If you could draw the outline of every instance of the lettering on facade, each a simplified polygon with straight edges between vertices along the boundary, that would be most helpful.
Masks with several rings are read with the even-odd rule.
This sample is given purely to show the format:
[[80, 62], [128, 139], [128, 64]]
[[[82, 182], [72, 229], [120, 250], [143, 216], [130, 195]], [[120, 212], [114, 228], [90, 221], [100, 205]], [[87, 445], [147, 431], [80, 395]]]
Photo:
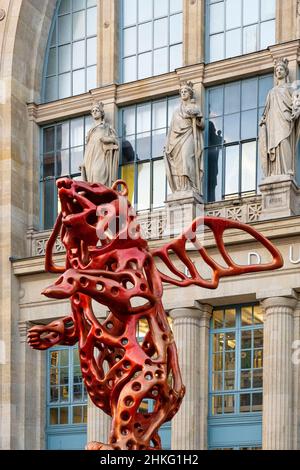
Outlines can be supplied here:
[[282, 203], [283, 202], [281, 197], [272, 197], [270, 198], [269, 199], [269, 205], [281, 205]]

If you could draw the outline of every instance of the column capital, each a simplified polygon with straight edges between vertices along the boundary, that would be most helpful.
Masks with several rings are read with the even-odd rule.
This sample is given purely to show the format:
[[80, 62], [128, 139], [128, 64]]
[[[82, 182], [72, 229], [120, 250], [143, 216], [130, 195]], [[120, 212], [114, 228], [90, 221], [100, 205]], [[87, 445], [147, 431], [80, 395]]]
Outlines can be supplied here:
[[198, 302], [196, 302], [196, 306], [194, 307], [184, 307], [172, 309], [169, 312], [170, 317], [174, 320], [186, 318], [184, 319], [197, 319], [199, 320], [205, 317], [210, 320], [211, 316], [213, 307], [211, 305], [207, 304], [202, 304]]
[[286, 313], [293, 313], [288, 311], [290, 310], [290, 311], [294, 311], [298, 302], [296, 298], [290, 297], [272, 297], [266, 298], [260, 302], [262, 306], [266, 311], [270, 309], [277, 308], [285, 308], [287, 311]]

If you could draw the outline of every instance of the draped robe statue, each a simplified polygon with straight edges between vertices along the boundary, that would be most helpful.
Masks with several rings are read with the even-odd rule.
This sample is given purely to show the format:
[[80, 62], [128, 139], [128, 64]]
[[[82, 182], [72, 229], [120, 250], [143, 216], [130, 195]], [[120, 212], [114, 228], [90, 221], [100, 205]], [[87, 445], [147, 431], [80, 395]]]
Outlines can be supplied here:
[[82, 178], [85, 181], [92, 183], [100, 183], [106, 186], [111, 187], [114, 181], [118, 180], [119, 152], [119, 144], [117, 135], [115, 131], [105, 120], [105, 116], [102, 103], [97, 103], [92, 108], [91, 113], [94, 119], [94, 125], [89, 131], [86, 137], [86, 146], [83, 165], [81, 166]]
[[202, 132], [204, 129], [204, 123], [202, 114], [200, 108], [195, 104], [193, 88], [193, 84], [189, 82], [182, 85], [180, 90], [181, 102], [179, 108], [174, 111], [167, 139], [165, 150], [165, 164], [168, 181], [172, 192], [181, 191], [194, 190], [202, 195], [203, 163], [203, 141]]
[[275, 75], [277, 83], [273, 89], [269, 92], [260, 125], [259, 142], [259, 146], [262, 163], [263, 172], [266, 177], [277, 175], [295, 175], [295, 164], [296, 146], [299, 135], [299, 119], [300, 109], [299, 92], [289, 82], [288, 78], [289, 74], [288, 59], [280, 59], [275, 62]]

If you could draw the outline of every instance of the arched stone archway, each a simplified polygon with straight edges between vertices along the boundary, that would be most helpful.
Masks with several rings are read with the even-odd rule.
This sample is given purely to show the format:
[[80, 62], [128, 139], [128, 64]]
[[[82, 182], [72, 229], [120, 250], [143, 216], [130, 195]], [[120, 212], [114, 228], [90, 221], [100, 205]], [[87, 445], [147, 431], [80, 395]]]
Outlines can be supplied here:
[[42, 437], [40, 433], [41, 425], [37, 421], [40, 417], [38, 396], [34, 396], [34, 384], [36, 372], [33, 361], [31, 375], [25, 366], [25, 343], [20, 341], [18, 324], [20, 317], [18, 302], [19, 298], [19, 285], [12, 268], [13, 259], [26, 257], [26, 231], [30, 226], [35, 227], [38, 222], [38, 130], [37, 126], [30, 118], [27, 111], [27, 103], [39, 100], [45, 51], [52, 18], [57, 0], [2, 0], [1, 5], [5, 12], [5, 16], [0, 23], [0, 49], [1, 53], [0, 72], [0, 221], [1, 225], [0, 238], [0, 330], [0, 449], [41, 448]]

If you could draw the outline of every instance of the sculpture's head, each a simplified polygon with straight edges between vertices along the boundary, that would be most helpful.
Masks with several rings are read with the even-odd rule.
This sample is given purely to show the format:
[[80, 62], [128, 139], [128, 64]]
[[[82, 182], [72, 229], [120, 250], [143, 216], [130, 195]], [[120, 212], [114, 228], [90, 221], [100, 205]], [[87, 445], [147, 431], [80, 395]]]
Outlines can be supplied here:
[[[146, 246], [146, 242], [140, 237], [140, 228], [136, 221], [136, 215], [127, 198], [127, 185], [122, 181], [118, 181], [110, 188], [98, 183], [91, 184], [66, 178], [62, 178], [57, 181], [58, 193], [61, 205], [61, 221], [62, 225], [61, 238], [67, 250], [67, 256], [70, 264], [74, 269], [92, 266], [94, 257], [115, 249], [122, 249], [133, 246]], [[120, 184], [125, 188], [120, 193], [117, 189]]]
[[91, 110], [91, 114], [94, 120], [103, 120], [105, 116], [105, 114], [103, 104], [102, 102], [95, 102], [92, 107]]
[[276, 81], [285, 79], [286, 83], [288, 81], [289, 73], [289, 66], [288, 68], [289, 63], [288, 59], [284, 58], [280, 58], [275, 61], [275, 62], [274, 70]]
[[180, 94], [181, 98], [183, 101], [187, 101], [192, 99], [194, 98], [194, 94], [193, 83], [189, 81], [185, 81], [180, 83]]

